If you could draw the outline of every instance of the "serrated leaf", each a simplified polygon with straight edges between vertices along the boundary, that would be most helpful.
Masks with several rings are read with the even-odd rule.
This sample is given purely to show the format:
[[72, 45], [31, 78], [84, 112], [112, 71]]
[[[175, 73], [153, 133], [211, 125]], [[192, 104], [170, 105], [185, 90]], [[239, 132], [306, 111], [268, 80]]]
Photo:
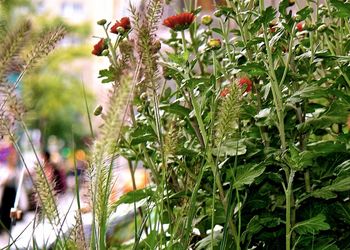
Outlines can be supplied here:
[[99, 71], [99, 75], [98, 78], [103, 78], [101, 82], [104, 83], [114, 82], [116, 78], [115, 73], [113, 69], [103, 69]]
[[325, 189], [321, 189], [323, 188], [317, 190], [313, 191], [312, 191], [311, 195], [316, 198], [317, 198], [326, 199], [324, 200], [332, 199], [338, 197], [336, 196], [338, 195], [333, 192], [329, 190]]
[[309, 219], [295, 224], [295, 225], [292, 230], [296, 230], [299, 234], [303, 235], [304, 234], [313, 234], [318, 232], [322, 230], [326, 230], [330, 229], [330, 228], [329, 224], [325, 222], [326, 218], [327, 217], [323, 214], [318, 214], [318, 215], [314, 217]]
[[276, 10], [271, 6], [270, 6], [264, 10], [262, 14], [261, 19], [262, 23], [266, 25], [267, 26], [268, 26], [270, 22], [274, 19], [275, 19], [276, 14]]
[[263, 165], [256, 165], [246, 164], [248, 165], [238, 166], [235, 170], [235, 175], [234, 184], [233, 182], [234, 187], [238, 189], [245, 185], [249, 185], [253, 183], [255, 179], [259, 176], [264, 172], [265, 168]]

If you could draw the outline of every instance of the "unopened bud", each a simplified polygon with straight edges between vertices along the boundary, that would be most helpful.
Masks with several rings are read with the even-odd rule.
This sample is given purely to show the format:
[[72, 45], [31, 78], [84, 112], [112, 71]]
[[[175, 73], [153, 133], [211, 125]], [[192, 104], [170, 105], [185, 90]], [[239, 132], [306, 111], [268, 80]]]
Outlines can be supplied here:
[[109, 51], [110, 50], [106, 49], [102, 51], [101, 55], [104, 56], [108, 56], [109, 55]]
[[118, 34], [122, 34], [126, 31], [125, 30], [123, 27], [119, 26], [118, 28], [117, 26], [117, 30]]
[[296, 15], [294, 18], [295, 21], [298, 22], [302, 21], [302, 17], [300, 15]]
[[144, 91], [140, 96], [140, 99], [143, 100], [147, 100], [147, 95]]
[[221, 48], [221, 40], [216, 38], [213, 38], [208, 41], [208, 46], [212, 49], [217, 49]]
[[95, 114], [93, 115], [98, 116], [102, 113], [103, 107], [100, 105], [99, 105], [95, 108], [94, 113]]
[[137, 112], [140, 113], [143, 111], [143, 106], [137, 106]]
[[217, 17], [221, 17], [223, 13], [221, 10], [217, 10], [214, 12], [214, 16]]
[[305, 29], [309, 31], [313, 31], [316, 30], [316, 25], [314, 24], [310, 24], [306, 25]]
[[106, 24], [107, 20], [106, 22], [106, 19], [102, 19], [98, 21], [97, 20], [97, 24], [102, 26]]
[[209, 15], [204, 15], [203, 17], [202, 15], [201, 22], [202, 24], [208, 26], [211, 24], [213, 20], [211, 16]]

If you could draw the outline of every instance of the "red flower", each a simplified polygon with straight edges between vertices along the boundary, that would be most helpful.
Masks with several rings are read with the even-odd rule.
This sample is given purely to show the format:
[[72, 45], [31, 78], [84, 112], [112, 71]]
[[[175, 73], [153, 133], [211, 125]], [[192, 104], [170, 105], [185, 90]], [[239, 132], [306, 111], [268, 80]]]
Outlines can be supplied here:
[[176, 31], [181, 31], [187, 29], [194, 20], [195, 19], [195, 15], [193, 13], [187, 12], [183, 12], [185, 13], [182, 13], [172, 16], [169, 17], [164, 20], [163, 25], [164, 25]]
[[101, 38], [99, 42], [98, 43], [94, 45], [94, 48], [91, 53], [97, 56], [101, 56], [103, 51], [103, 50], [108, 49], [108, 47], [107, 43], [105, 39]]
[[223, 89], [222, 90], [220, 93], [221, 98], [222, 97], [226, 97], [230, 92], [230, 89], [226, 87]]
[[238, 84], [241, 88], [245, 86], [245, 91], [243, 92], [250, 92], [252, 89], [252, 81], [247, 77], [243, 77], [239, 79]]
[[120, 27], [124, 29], [124, 31], [127, 31], [131, 29], [131, 25], [130, 20], [128, 17], [124, 17], [120, 19], [120, 21], [117, 20], [115, 24], [111, 27], [110, 32], [116, 34], [120, 33], [118, 32], [118, 28]]
[[296, 27], [299, 32], [303, 31], [303, 24], [304, 23], [300, 22], [296, 25]]

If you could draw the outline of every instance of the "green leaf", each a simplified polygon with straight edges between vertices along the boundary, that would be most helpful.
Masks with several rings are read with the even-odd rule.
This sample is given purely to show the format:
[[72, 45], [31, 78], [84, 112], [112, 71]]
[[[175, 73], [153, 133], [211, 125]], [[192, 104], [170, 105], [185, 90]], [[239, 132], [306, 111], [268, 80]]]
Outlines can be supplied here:
[[222, 232], [218, 232], [216, 230], [213, 234], [213, 242], [212, 239], [211, 234], [210, 234], [198, 242], [197, 243], [195, 249], [197, 250], [206, 249], [210, 249], [211, 246], [219, 246], [219, 244], [222, 240], [223, 236]]
[[178, 115], [182, 117], [189, 117], [191, 110], [177, 103], [173, 103], [171, 104], [164, 104], [160, 105], [160, 109], [161, 109], [167, 112]]
[[143, 189], [135, 190], [127, 193], [120, 197], [118, 201], [113, 204], [113, 207], [116, 207], [120, 205], [121, 204], [131, 204], [142, 200], [153, 196], [154, 192], [150, 189], [152, 188], [145, 188]]
[[299, 19], [304, 20], [313, 12], [313, 9], [312, 8], [307, 6], [307, 7], [304, 8], [298, 11], [297, 14], [298, 15], [302, 18]]
[[284, 17], [287, 13], [286, 11], [289, 6], [289, 0], [282, 0], [283, 1], [280, 1], [279, 7], [279, 11]]
[[315, 113], [313, 118], [310, 118], [306, 120], [306, 122], [301, 124], [297, 126], [298, 130], [305, 132], [311, 129], [313, 130], [330, 127], [332, 124], [337, 123], [343, 123], [347, 120], [348, 112], [349, 114], [350, 105], [344, 101], [340, 100], [336, 101], [338, 102], [333, 102], [328, 109], [324, 112], [320, 114]]
[[116, 77], [115, 78], [115, 73], [113, 69], [109, 68], [111, 69], [103, 69], [99, 71], [99, 75], [98, 78], [103, 78], [102, 81], [102, 83], [105, 83], [114, 82]]
[[271, 6], [270, 6], [264, 10], [261, 17], [261, 20], [258, 21], [262, 22], [264, 25], [268, 26], [270, 22], [274, 19], [275, 19], [276, 14], [276, 10]]
[[264, 227], [268, 228], [272, 228], [277, 226], [280, 225], [281, 221], [281, 219], [280, 218], [270, 217], [260, 217], [257, 215], [255, 215], [249, 222], [245, 231], [243, 232], [242, 237], [242, 239], [243, 243], [246, 239], [249, 240], [256, 234], [260, 232]]
[[158, 240], [157, 237], [157, 231], [153, 230], [152, 230], [145, 239], [141, 242], [142, 244], [143, 245], [147, 247], [146, 249], [156, 249], [157, 247]]
[[248, 63], [245, 65], [243, 65], [239, 67], [241, 70], [247, 73], [251, 76], [262, 76], [267, 74], [267, 71], [263, 64], [259, 63]]
[[338, 195], [334, 192], [340, 192], [349, 191], [350, 189], [350, 184], [349, 186], [350, 180], [350, 176], [346, 177], [345, 177], [339, 176], [341, 177], [336, 178], [331, 185], [326, 186], [316, 190], [311, 193], [312, 196], [318, 198], [322, 198], [327, 200], [330, 199], [338, 197], [336, 196]]
[[145, 134], [140, 136], [139, 136], [132, 139], [130, 143], [132, 145], [137, 145], [141, 143], [151, 142], [156, 141], [157, 137], [153, 134]]
[[[243, 155], [247, 152], [247, 148], [245, 144], [244, 146], [243, 140], [239, 140], [239, 141], [231, 139], [229, 139], [225, 141], [224, 142], [221, 146], [220, 151], [220, 156], [230, 156]], [[213, 151], [213, 153], [216, 157], [218, 154], [218, 148], [214, 148]]]
[[336, 0], [330, 0], [331, 4], [337, 9], [337, 13], [336, 11], [335, 16], [342, 18], [346, 18], [350, 17], [350, 3], [345, 3], [344, 1]]
[[253, 183], [255, 179], [263, 173], [265, 169], [265, 166], [257, 164], [255, 165], [249, 164], [245, 164], [247, 165], [239, 166], [235, 169], [234, 186], [234, 187], [238, 189], [245, 185], [249, 185]]
[[336, 196], [338, 195], [333, 192], [329, 190], [325, 189], [321, 189], [323, 188], [317, 190], [313, 191], [312, 191], [311, 195], [316, 198], [317, 198], [326, 199], [324, 200], [332, 199], [338, 197]]
[[313, 234], [318, 232], [322, 230], [326, 230], [330, 229], [330, 228], [329, 224], [325, 222], [326, 218], [327, 217], [323, 214], [318, 214], [318, 215], [312, 218], [295, 224], [295, 225], [292, 230], [296, 230], [299, 234], [303, 235], [304, 234]]
[[341, 192], [350, 190], [350, 176], [349, 176], [345, 178], [340, 177], [336, 178], [332, 184], [333, 185], [328, 186], [328, 190], [337, 192]]

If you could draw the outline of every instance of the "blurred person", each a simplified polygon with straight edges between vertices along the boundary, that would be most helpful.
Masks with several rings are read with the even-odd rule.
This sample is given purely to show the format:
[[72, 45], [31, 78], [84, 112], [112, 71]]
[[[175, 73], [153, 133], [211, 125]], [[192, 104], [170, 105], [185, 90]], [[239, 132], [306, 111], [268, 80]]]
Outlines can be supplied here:
[[0, 220], [3, 225], [0, 225], [0, 233], [5, 229], [9, 231], [11, 224], [10, 211], [14, 204], [16, 196], [16, 171], [17, 163], [18, 159], [16, 151], [12, 143], [10, 143], [0, 149], [0, 169], [1, 173], [0, 178], [0, 186], [3, 190], [0, 206]]
[[53, 184], [53, 187], [55, 192], [60, 194], [64, 194], [66, 190], [66, 177], [65, 172], [60, 169], [57, 164], [53, 163], [51, 159], [51, 155], [48, 151], [44, 151], [43, 153], [44, 167], [44, 171], [47, 178], [49, 182]]

